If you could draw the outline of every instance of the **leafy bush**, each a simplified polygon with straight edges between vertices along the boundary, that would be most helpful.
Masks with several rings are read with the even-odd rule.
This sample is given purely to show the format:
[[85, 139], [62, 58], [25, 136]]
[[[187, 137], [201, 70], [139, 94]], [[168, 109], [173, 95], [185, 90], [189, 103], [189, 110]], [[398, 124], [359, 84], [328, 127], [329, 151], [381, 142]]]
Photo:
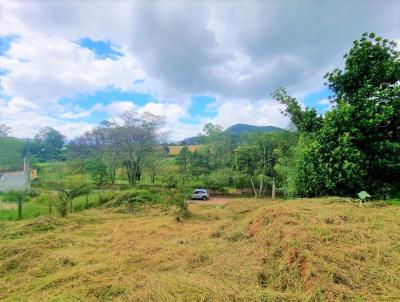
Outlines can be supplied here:
[[84, 171], [89, 174], [93, 181], [97, 184], [103, 184], [107, 182], [108, 174], [107, 170], [107, 166], [102, 160], [97, 158], [93, 158], [86, 161], [84, 165]]
[[181, 218], [185, 218], [191, 215], [190, 214], [188, 207], [189, 192], [185, 191], [185, 189], [181, 186], [177, 186], [177, 187], [170, 189], [164, 189], [163, 194], [162, 192], [162, 197], [164, 201], [167, 205], [177, 206], [178, 208], [178, 219]]
[[205, 179], [205, 185], [209, 188], [220, 191], [224, 191], [226, 187], [227, 187], [233, 183], [232, 176], [231, 178], [232, 171], [229, 169], [221, 169], [211, 172]]

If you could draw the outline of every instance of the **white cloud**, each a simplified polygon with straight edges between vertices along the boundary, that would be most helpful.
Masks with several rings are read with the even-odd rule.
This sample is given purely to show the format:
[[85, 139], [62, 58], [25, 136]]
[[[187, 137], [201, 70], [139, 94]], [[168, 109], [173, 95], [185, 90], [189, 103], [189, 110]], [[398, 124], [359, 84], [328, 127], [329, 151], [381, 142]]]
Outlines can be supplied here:
[[56, 103], [60, 97], [74, 96], [84, 93], [91, 93], [109, 86], [125, 90], [131, 89], [133, 81], [144, 76], [131, 54], [126, 54], [116, 60], [108, 59], [98, 59], [93, 52], [74, 43], [58, 37], [45, 37], [37, 35], [33, 37], [22, 37], [12, 42], [6, 56], [0, 56], [0, 65], [9, 72], [0, 77], [4, 94], [14, 96], [20, 96], [44, 104]]
[[103, 112], [107, 113], [108, 116], [114, 117], [119, 115], [127, 111], [133, 111], [136, 107], [136, 106], [133, 102], [129, 101], [115, 101], [111, 103], [105, 106], [104, 106], [100, 104], [95, 105], [92, 110]]
[[280, 110], [284, 108], [281, 105], [273, 101], [262, 100], [264, 101], [252, 102], [241, 101], [231, 102], [227, 102], [217, 108], [217, 116], [210, 121], [220, 124], [226, 128], [237, 123], [244, 123], [263, 126], [265, 125], [269, 125], [286, 128], [288, 124], [288, 119], [282, 115]]
[[170, 103], [153, 103], [152, 102], [148, 103], [139, 109], [140, 114], [141, 113], [148, 112], [159, 116], [163, 116], [165, 117], [167, 122], [171, 121], [177, 121], [182, 118], [188, 118], [189, 116], [187, 112], [186, 112], [184, 108], [176, 104]]
[[[192, 95], [207, 95], [215, 97], [216, 117], [208, 120], [229, 126], [235, 123], [286, 126], [288, 121], [280, 113], [278, 104], [267, 99], [275, 88], [285, 85], [291, 95], [302, 96], [321, 88], [324, 73], [342, 64], [342, 56], [351, 46], [351, 42], [366, 31], [373, 31], [391, 39], [400, 39], [398, 14], [400, 2], [388, 1], [384, 5], [378, 1], [349, 1], [338, 3], [334, 0], [301, 2], [285, 1], [203, 1], [179, 3], [171, 1], [148, 2], [99, 0], [95, 1], [62, 0], [54, 1], [24, 1], [0, 0], [0, 36], [9, 35], [19, 36], [11, 44], [6, 56], [0, 56], [0, 66], [9, 73], [0, 75], [1, 93], [10, 97], [10, 101], [0, 101], [0, 111], [18, 135], [27, 136], [32, 130], [21, 131], [28, 115], [38, 125], [53, 125], [63, 129], [67, 135], [73, 135], [92, 124], [75, 121], [87, 117], [96, 112], [105, 112], [110, 118], [131, 110], [147, 111], [166, 116], [167, 125], [177, 139], [194, 134], [201, 130], [201, 125], [192, 125], [180, 122], [181, 118], [190, 118], [187, 112]], [[150, 93], [155, 100], [141, 108], [128, 100], [116, 100], [109, 104], [97, 104], [87, 110], [88, 105], [59, 102], [60, 98], [90, 94], [111, 87], [124, 91], [132, 90]], [[74, 43], [85, 36], [95, 40], [107, 40], [119, 46], [123, 56], [115, 60], [97, 58], [93, 52]], [[141, 84], [132, 85], [137, 79], [145, 79]]]
[[85, 122], [76, 122], [72, 123], [40, 113], [40, 109], [36, 105], [29, 101], [20, 97], [16, 97], [7, 102], [4, 100], [0, 100], [0, 114], [1, 122], [6, 124], [11, 127], [12, 131], [11, 134], [17, 137], [33, 137], [41, 128], [48, 127], [52, 127], [71, 138], [75, 137], [94, 127], [96, 125]]

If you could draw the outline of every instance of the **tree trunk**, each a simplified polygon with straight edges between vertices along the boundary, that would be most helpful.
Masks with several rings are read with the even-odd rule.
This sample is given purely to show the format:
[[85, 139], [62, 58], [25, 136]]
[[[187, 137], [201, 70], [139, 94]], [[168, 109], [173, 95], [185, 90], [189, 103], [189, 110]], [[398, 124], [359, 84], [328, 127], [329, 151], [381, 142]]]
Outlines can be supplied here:
[[272, 199], [275, 199], [275, 181], [273, 178], [272, 185]]
[[263, 178], [261, 178], [260, 183], [259, 191], [258, 196], [261, 197], [262, 196], [263, 184], [264, 183]]
[[254, 184], [253, 178], [251, 176], [250, 181], [251, 179], [252, 188], [256, 199], [257, 198], [258, 198], [257, 192]]
[[133, 165], [130, 161], [126, 161], [124, 164], [126, 169], [128, 178], [128, 182], [131, 184], [135, 184], [136, 176], [136, 172]]

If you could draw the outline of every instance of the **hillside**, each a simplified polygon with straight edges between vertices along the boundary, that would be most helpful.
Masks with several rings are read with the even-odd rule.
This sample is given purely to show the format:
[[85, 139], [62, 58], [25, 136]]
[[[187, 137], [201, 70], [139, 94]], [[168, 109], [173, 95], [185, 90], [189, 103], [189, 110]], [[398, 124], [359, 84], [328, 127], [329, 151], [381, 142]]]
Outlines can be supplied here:
[[[278, 127], [272, 126], [259, 126], [244, 124], [236, 124], [226, 129], [224, 132], [230, 135], [238, 136], [245, 133], [264, 132], [275, 132], [284, 131], [284, 129]], [[190, 145], [203, 144], [205, 140], [204, 136], [198, 136], [190, 137], [183, 140], [182, 140], [181, 144], [186, 145]]]
[[21, 157], [21, 153], [23, 146], [23, 141], [19, 139], [11, 137], [0, 137], [0, 172], [6, 170], [6, 171], [11, 170], [18, 170], [22, 169], [23, 165], [23, 160]]
[[398, 301], [400, 297], [400, 233], [394, 231], [399, 227], [400, 206], [372, 207], [373, 203], [362, 206], [336, 198], [324, 199], [307, 199], [292, 201], [280, 201], [235, 199], [232, 203], [223, 205], [189, 205], [193, 217], [177, 223], [174, 213], [164, 208], [154, 208], [135, 215], [114, 213], [109, 210], [92, 209], [66, 218], [45, 217], [19, 222], [4, 222], [0, 224], [0, 300], [11, 301], [237, 301]]
[[240, 135], [244, 133], [263, 132], [276, 132], [283, 131], [283, 129], [278, 127], [272, 126], [259, 126], [244, 124], [236, 124], [226, 129], [225, 132], [231, 134], [236, 135]]

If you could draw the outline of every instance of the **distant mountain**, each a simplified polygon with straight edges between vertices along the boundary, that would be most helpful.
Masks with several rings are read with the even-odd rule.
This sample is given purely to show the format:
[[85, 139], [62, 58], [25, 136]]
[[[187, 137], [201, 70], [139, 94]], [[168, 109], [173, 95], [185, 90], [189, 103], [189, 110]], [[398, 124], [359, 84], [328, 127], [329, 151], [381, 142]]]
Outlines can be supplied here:
[[184, 145], [196, 145], [203, 144], [205, 141], [205, 137], [201, 135], [200, 135], [198, 136], [197, 136], [186, 138], [179, 143], [179, 144]]
[[284, 131], [284, 129], [278, 127], [272, 126], [259, 126], [244, 124], [236, 124], [226, 129], [224, 132], [235, 135], [239, 135], [248, 132], [246, 133], [253, 132], [275, 132]]
[[[272, 126], [259, 126], [244, 124], [236, 124], [226, 129], [224, 132], [231, 135], [238, 136], [245, 133], [264, 132], [275, 132], [284, 131], [284, 129], [278, 127]], [[193, 136], [195, 137], [190, 137], [183, 140], [181, 142], [182, 145], [195, 145], [204, 143], [206, 137], [202, 136]]]

